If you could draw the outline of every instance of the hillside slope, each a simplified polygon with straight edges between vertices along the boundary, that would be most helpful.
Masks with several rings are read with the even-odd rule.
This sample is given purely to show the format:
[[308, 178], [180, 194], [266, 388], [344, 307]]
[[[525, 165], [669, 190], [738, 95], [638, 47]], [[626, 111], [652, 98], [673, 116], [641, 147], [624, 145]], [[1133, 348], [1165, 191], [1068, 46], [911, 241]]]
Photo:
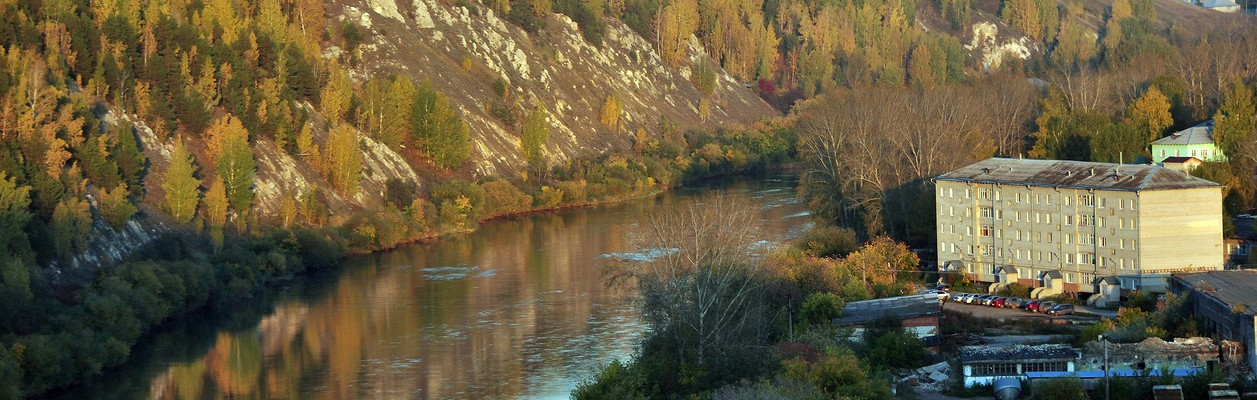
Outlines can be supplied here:
[[[532, 36], [483, 8], [470, 9], [427, 0], [357, 0], [329, 4], [328, 14], [355, 23], [369, 31], [361, 48], [362, 62], [350, 74], [360, 79], [379, 74], [406, 74], [417, 82], [429, 78], [435, 87], [448, 95], [469, 122], [475, 147], [470, 163], [475, 176], [513, 175], [526, 164], [520, 152], [519, 132], [494, 118], [487, 107], [498, 97], [492, 86], [499, 77], [509, 82], [509, 97], [526, 109], [539, 104], [551, 113], [552, 135], [544, 150], [554, 164], [629, 148], [628, 133], [640, 127], [655, 134], [663, 117], [686, 128], [713, 127], [751, 122], [777, 114], [751, 91], [721, 72], [709, 117], [700, 116], [698, 105], [703, 96], [688, 80], [689, 68], [669, 69], [652, 49], [652, 45], [617, 20], [610, 19], [601, 49], [586, 42], [572, 19], [557, 12], [546, 19], [547, 28]], [[606, 98], [614, 96], [623, 103], [624, 123], [620, 130], [602, 126], [598, 116]], [[694, 61], [705, 58], [695, 41], [691, 46]]]

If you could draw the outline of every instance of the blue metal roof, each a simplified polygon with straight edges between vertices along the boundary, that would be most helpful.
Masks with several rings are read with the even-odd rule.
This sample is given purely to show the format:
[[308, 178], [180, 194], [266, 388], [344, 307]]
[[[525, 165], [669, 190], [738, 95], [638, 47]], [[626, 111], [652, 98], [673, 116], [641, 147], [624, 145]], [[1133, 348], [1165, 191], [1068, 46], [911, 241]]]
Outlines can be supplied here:
[[[1104, 371], [1077, 371], [1071, 372], [1059, 371], [1057, 372], [1025, 372], [1024, 375], [1031, 379], [1050, 378], [1068, 377], [1072, 376], [1085, 379], [1098, 378], [1104, 378]], [[1143, 371], [1126, 369], [1110, 371], [1110, 377], [1135, 377], [1142, 376], [1146, 371], [1149, 376], [1161, 376], [1161, 369], [1154, 368]], [[1199, 374], [1205, 372], [1201, 368], [1185, 368], [1183, 369], [1173, 369], [1169, 371], [1171, 376], [1180, 377], [1185, 377]]]

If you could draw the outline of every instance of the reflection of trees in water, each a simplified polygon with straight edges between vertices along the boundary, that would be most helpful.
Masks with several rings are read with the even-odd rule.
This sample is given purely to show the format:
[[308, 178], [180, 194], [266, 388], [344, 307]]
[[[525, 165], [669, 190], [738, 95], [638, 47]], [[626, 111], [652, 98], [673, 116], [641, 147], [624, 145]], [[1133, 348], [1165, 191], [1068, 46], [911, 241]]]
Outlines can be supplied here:
[[[605, 287], [601, 254], [627, 250], [627, 221], [644, 210], [677, 207], [695, 200], [691, 195], [669, 195], [616, 208], [594, 208], [567, 213], [535, 215], [487, 224], [475, 234], [356, 259], [325, 285], [288, 292], [269, 314], [234, 332], [218, 334], [203, 359], [173, 363], [152, 381], [152, 398], [192, 398], [215, 397], [331, 399], [395, 397], [402, 398], [513, 398], [543, 390], [531, 382], [566, 379], [571, 373], [588, 373], [615, 353], [627, 351], [637, 336], [635, 312], [624, 303], [624, 291]], [[436, 280], [424, 268], [466, 267], [467, 277]], [[574, 358], [584, 358], [589, 370], [582, 368]]]

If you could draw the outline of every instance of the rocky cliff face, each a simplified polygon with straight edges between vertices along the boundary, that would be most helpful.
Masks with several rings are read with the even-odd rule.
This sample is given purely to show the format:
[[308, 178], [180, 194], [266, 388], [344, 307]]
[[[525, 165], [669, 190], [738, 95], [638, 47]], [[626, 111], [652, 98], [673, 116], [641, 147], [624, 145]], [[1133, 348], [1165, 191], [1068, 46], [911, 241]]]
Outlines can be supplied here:
[[[527, 108], [538, 104], [549, 110], [552, 135], [544, 150], [552, 162], [596, 155], [629, 146], [627, 133], [640, 127], [655, 134], [663, 116], [685, 128], [747, 123], [776, 114], [774, 110], [743, 85], [720, 72], [708, 119], [701, 118], [698, 108], [702, 95], [688, 80], [689, 68], [669, 69], [648, 42], [620, 22], [609, 19], [604, 42], [600, 49], [584, 41], [576, 24], [564, 15], [554, 14], [545, 21], [547, 26], [534, 36], [502, 19], [487, 8], [450, 6], [431, 0], [349, 0], [328, 5], [328, 14], [357, 24], [369, 31], [360, 49], [362, 60], [351, 74], [360, 81], [374, 74], [406, 74], [417, 82], [427, 78], [454, 101], [468, 122], [475, 145], [470, 163], [474, 176], [503, 176], [523, 170], [525, 163], [519, 150], [519, 132], [498, 121], [486, 109], [497, 96], [491, 86], [499, 77], [509, 82], [510, 97], [518, 100]], [[616, 96], [623, 104], [625, 126], [614, 131], [599, 122], [599, 112], [608, 96]], [[694, 41], [690, 53], [694, 61], [705, 58]]]

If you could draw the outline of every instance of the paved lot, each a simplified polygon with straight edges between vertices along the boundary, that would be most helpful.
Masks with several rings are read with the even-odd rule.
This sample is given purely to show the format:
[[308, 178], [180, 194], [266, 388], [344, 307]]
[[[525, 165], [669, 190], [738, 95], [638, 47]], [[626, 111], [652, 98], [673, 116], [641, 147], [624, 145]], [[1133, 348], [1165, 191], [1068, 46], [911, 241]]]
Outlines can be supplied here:
[[[964, 312], [982, 318], [998, 318], [1032, 320], [1071, 319], [1091, 319], [1086, 317], [1070, 316], [1057, 317], [1035, 312], [1030, 312], [1018, 309], [1002, 308], [987, 306], [959, 303], [949, 301], [944, 304], [944, 310]], [[1080, 309], [1079, 311], [1095, 313], [1091, 309]], [[1115, 312], [1106, 312], [1105, 314], [1115, 314]], [[1096, 314], [1104, 317], [1104, 314]]]

